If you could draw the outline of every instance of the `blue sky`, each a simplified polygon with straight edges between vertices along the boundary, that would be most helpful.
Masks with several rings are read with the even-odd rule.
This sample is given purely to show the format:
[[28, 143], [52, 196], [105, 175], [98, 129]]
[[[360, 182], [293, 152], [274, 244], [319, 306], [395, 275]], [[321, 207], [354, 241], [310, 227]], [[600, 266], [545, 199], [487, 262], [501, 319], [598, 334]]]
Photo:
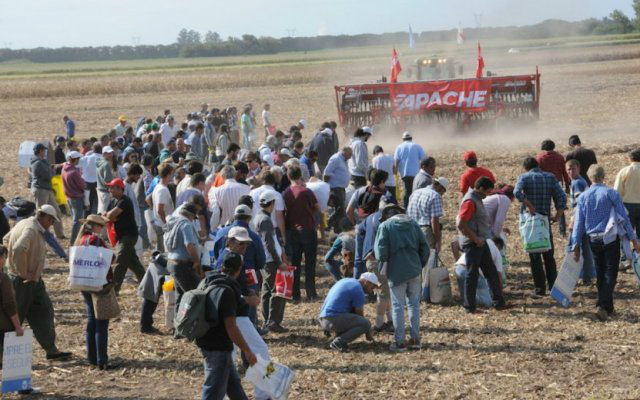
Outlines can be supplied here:
[[211, 0], [0, 0], [0, 47], [23, 48], [43, 47], [148, 44], [166, 44], [174, 42], [180, 28], [194, 29], [203, 33], [209, 30], [218, 31], [224, 38], [248, 33], [258, 36], [314, 36], [320, 34], [342, 34], [377, 33], [407, 30], [410, 23], [414, 32], [455, 28], [459, 22], [465, 27], [474, 27], [477, 23], [475, 14], [480, 15], [481, 26], [527, 25], [551, 18], [578, 20], [590, 17], [604, 17], [617, 7], [633, 18], [631, 0], [406, 0], [270, 0], [221, 1]]

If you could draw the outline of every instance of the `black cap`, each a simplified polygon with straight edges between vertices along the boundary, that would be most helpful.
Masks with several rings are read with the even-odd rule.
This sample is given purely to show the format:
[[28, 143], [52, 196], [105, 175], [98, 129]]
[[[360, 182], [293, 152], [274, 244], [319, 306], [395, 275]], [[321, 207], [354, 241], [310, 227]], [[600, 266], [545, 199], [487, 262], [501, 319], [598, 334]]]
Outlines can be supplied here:
[[242, 258], [239, 254], [232, 252], [228, 252], [224, 257], [223, 262], [224, 268], [232, 271], [236, 271], [240, 269], [242, 264]]

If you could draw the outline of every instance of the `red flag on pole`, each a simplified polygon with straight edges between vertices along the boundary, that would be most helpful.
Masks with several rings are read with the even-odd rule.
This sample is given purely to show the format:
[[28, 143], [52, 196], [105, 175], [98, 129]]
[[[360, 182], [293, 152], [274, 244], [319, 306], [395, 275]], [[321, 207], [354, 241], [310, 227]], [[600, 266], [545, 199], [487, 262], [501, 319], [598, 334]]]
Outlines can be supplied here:
[[392, 60], [391, 75], [390, 82], [393, 83], [397, 83], [397, 78], [399, 74], [402, 70], [400, 63], [398, 59], [397, 53], [395, 48], [393, 48], [392, 55]]
[[481, 47], [479, 42], [478, 41], [477, 54], [477, 63], [476, 78], [481, 78], [483, 74], [483, 69], [485, 65], [484, 62], [481, 52]]

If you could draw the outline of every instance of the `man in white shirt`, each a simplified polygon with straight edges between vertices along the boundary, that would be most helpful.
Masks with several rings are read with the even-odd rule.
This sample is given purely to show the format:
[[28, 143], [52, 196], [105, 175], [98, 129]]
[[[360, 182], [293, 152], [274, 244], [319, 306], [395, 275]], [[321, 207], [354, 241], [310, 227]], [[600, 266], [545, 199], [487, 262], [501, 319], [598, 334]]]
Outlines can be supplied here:
[[272, 125], [271, 121], [270, 110], [270, 104], [265, 104], [261, 115], [262, 117], [263, 124], [265, 135], [265, 139], [270, 133], [269, 131]]
[[376, 145], [373, 150], [374, 157], [372, 160], [372, 166], [373, 168], [382, 170], [388, 173], [388, 177], [385, 185], [386, 189], [391, 193], [395, 200], [396, 190], [396, 186], [395, 175], [397, 171], [396, 168], [394, 158], [390, 154], [386, 154], [381, 146]]
[[[86, 183], [85, 192], [85, 199], [87, 198], [87, 192], [88, 192], [88, 215], [97, 213], [98, 204], [97, 185], [97, 165], [96, 167], [97, 160], [102, 158], [102, 148], [101, 143], [97, 142], [93, 144], [92, 151], [88, 152], [80, 161], [79, 166], [82, 172], [82, 177]], [[85, 207], [87, 203], [85, 200]]]
[[173, 212], [175, 208], [170, 192], [167, 185], [170, 183], [173, 176], [174, 168], [172, 164], [164, 163], [158, 167], [158, 170], [160, 181], [154, 189], [151, 196], [153, 211], [157, 236], [156, 251], [164, 252], [163, 230], [162, 226], [166, 225], [167, 219]]
[[160, 128], [160, 133], [162, 136], [162, 143], [166, 146], [170, 139], [174, 138], [178, 131], [178, 127], [175, 123], [175, 117], [171, 114], [167, 116], [167, 122], [163, 123]]
[[235, 209], [238, 204], [241, 197], [249, 194], [250, 190], [249, 186], [235, 181], [236, 171], [233, 166], [227, 165], [220, 172], [221, 176], [225, 180], [224, 184], [219, 187], [211, 189], [208, 194], [209, 205], [209, 209], [211, 213], [210, 226], [212, 230], [224, 225], [233, 218]]
[[276, 176], [272, 171], [267, 170], [260, 175], [260, 179], [263, 183], [263, 185], [250, 191], [250, 196], [252, 197], [254, 205], [253, 207], [252, 214], [255, 217], [260, 211], [259, 199], [262, 194], [266, 192], [273, 192], [275, 199], [275, 206], [271, 216], [272, 222], [274, 227], [279, 229], [282, 240], [286, 243], [284, 212], [285, 208], [285, 204], [281, 194], [277, 192], [274, 188], [277, 182], [276, 180]]

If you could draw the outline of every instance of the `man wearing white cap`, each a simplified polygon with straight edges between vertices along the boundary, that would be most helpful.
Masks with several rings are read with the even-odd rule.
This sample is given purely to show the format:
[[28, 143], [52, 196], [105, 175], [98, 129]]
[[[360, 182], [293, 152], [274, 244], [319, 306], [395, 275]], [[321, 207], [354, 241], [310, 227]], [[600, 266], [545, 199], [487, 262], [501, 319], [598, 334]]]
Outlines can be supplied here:
[[275, 295], [276, 291], [275, 284], [276, 274], [279, 269], [283, 270], [287, 270], [287, 265], [284, 261], [283, 254], [283, 244], [274, 227], [271, 216], [276, 206], [279, 194], [274, 191], [264, 191], [259, 198], [259, 204], [260, 210], [253, 220], [252, 224], [256, 232], [259, 234], [265, 249], [265, 265], [262, 271], [263, 280], [262, 289], [262, 310], [265, 328], [272, 332], [281, 333], [287, 332], [287, 329], [281, 326], [284, 314], [284, 310], [286, 303], [284, 298]]
[[421, 229], [430, 248], [435, 250], [436, 252], [440, 252], [441, 246], [441, 228], [439, 218], [443, 216], [443, 205], [442, 196], [448, 188], [449, 184], [448, 180], [442, 176], [433, 180], [432, 184], [426, 188], [420, 189], [412, 193], [409, 199], [407, 210], [407, 215], [419, 224]]
[[102, 158], [96, 161], [97, 171], [96, 175], [97, 179], [98, 207], [98, 213], [100, 214], [104, 213], [111, 200], [111, 196], [109, 192], [108, 184], [115, 178], [112, 166], [112, 162], [114, 154], [114, 150], [109, 146], [105, 146], [102, 150]]
[[263, 194], [268, 192], [273, 194], [276, 197], [274, 210], [271, 214], [271, 218], [274, 228], [278, 228], [282, 237], [284, 243], [286, 244], [285, 235], [285, 221], [284, 217], [285, 205], [284, 200], [281, 194], [275, 190], [275, 186], [277, 183], [277, 178], [275, 174], [269, 170], [268, 170], [261, 173], [259, 177], [261, 182], [264, 183], [260, 187], [253, 189], [249, 193], [253, 200], [254, 205], [252, 213], [255, 218], [260, 212], [260, 206], [259, 202], [260, 198]]
[[296, 126], [297, 126], [298, 130], [302, 131], [303, 130], [306, 128], [307, 124], [306, 120], [304, 119], [300, 119]]
[[269, 167], [274, 166], [273, 156], [272, 155], [272, 151], [276, 148], [277, 144], [277, 139], [272, 135], [268, 135], [265, 140], [265, 142], [258, 149], [262, 163], [267, 163]]
[[82, 157], [81, 152], [73, 151], [68, 153], [67, 158], [67, 162], [63, 163], [62, 172], [63, 190], [70, 204], [73, 223], [70, 239], [70, 243], [74, 243], [81, 225], [80, 219], [84, 217], [84, 198], [85, 182], [78, 166], [79, 162]]
[[349, 170], [351, 177], [351, 179], [356, 189], [367, 185], [367, 174], [369, 166], [367, 141], [372, 136], [372, 131], [370, 127], [365, 126], [365, 127], [357, 129], [350, 145], [352, 152], [352, 156], [348, 161]]
[[396, 148], [394, 155], [394, 159], [396, 163], [396, 168], [402, 178], [404, 185], [404, 207], [407, 207], [413, 188], [413, 181], [420, 168], [420, 162], [426, 157], [426, 153], [419, 144], [412, 142], [412, 137], [411, 132], [407, 131], [402, 134], [403, 143]]
[[341, 352], [348, 352], [348, 345], [364, 333], [367, 341], [373, 341], [371, 330], [371, 323], [364, 315], [365, 293], [373, 293], [374, 289], [379, 288], [380, 283], [376, 275], [370, 272], [364, 272], [358, 280], [351, 278], [344, 278], [335, 283], [331, 288], [324, 302], [320, 313], [319, 320], [321, 326], [328, 336], [332, 330], [338, 336], [330, 343], [331, 348]]
[[60, 352], [55, 344], [56, 334], [54, 324], [54, 309], [42, 278], [45, 263], [46, 245], [44, 234], [55, 222], [59, 222], [57, 210], [52, 205], [45, 204], [36, 211], [36, 215], [22, 220], [4, 237], [3, 243], [8, 249], [7, 267], [14, 287], [19, 317], [21, 324], [26, 318], [33, 331], [36, 339], [45, 351], [47, 360], [64, 360], [70, 357], [72, 353]]

